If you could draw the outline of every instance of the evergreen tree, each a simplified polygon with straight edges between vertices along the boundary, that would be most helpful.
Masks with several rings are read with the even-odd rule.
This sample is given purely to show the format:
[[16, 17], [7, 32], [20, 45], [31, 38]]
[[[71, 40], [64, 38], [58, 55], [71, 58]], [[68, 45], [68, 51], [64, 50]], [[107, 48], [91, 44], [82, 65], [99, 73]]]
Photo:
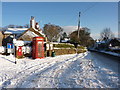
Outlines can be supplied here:
[[90, 36], [90, 29], [89, 29], [85, 27], [86, 28], [82, 28], [79, 32], [79, 39], [78, 36], [78, 30], [77, 30], [73, 32], [69, 35], [70, 37], [70, 39], [71, 43], [75, 43], [80, 45], [88, 47], [92, 45], [94, 42], [93, 38]]

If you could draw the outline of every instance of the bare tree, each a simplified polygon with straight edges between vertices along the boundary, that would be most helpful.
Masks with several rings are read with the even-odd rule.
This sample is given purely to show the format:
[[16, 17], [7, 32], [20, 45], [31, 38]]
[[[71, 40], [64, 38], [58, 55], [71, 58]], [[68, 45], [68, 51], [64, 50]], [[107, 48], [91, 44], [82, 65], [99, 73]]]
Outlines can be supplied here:
[[44, 27], [44, 32], [46, 35], [49, 41], [57, 41], [57, 40], [60, 36], [60, 35], [63, 30], [60, 26], [55, 25], [51, 24], [45, 24]]
[[23, 28], [23, 26], [19, 25], [20, 26], [16, 26], [16, 28]]
[[29, 24], [25, 24], [24, 27], [25, 28], [29, 28]]
[[101, 40], [106, 40], [110, 39], [114, 37], [114, 35], [110, 29], [111, 28], [105, 28], [100, 34]]
[[11, 24], [6, 27], [10, 28], [15, 28], [15, 25]]

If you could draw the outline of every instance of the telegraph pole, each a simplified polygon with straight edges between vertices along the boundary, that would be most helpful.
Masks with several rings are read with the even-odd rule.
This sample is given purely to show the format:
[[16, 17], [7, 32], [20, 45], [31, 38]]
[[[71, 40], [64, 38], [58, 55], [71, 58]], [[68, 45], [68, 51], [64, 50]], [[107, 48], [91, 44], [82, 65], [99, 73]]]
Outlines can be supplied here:
[[79, 35], [80, 27], [80, 16], [81, 12], [79, 12], [78, 23], [78, 37], [79, 39]]

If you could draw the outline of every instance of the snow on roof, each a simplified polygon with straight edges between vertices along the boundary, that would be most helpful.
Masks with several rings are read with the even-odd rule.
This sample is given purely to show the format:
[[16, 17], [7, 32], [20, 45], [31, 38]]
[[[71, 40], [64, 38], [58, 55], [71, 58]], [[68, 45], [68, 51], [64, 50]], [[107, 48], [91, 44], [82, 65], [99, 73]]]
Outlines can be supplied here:
[[101, 41], [99, 42], [95, 42], [98, 44], [107, 43], [105, 41]]
[[26, 35], [34, 37], [35, 37], [39, 36], [33, 32], [29, 31], [28, 32], [27, 30]]
[[34, 28], [35, 32], [36, 31], [44, 37], [45, 37], [45, 34], [41, 31], [43, 30], [39, 31], [38, 30]]
[[14, 30], [12, 31], [23, 30], [27, 30], [29, 28], [8, 28], [8, 30]]
[[101, 43], [107, 43], [105, 41], [101, 41]]
[[119, 42], [120, 42], [120, 38], [116, 38]]
[[9, 28], [3, 33], [6, 34], [18, 34], [22, 33], [29, 28]]

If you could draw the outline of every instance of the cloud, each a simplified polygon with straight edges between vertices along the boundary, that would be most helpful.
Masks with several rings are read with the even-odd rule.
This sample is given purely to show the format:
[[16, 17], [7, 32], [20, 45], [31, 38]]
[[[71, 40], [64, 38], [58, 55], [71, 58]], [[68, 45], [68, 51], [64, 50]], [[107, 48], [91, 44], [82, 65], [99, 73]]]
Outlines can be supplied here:
[[[65, 32], [69, 34], [74, 31], [77, 30], [78, 26], [62, 26], [63, 30], [63, 32]], [[100, 38], [100, 34], [98, 33], [91, 33], [91, 37], [94, 39], [96, 39]]]
[[63, 32], [65, 32], [69, 34], [70, 33], [76, 30], [77, 30], [77, 26], [62, 26], [63, 30]]
[[99, 39], [100, 38], [100, 34], [98, 33], [91, 33], [91, 37], [94, 39]]
[[[63, 30], [63, 32], [65, 32], [69, 34], [74, 31], [77, 30], [78, 26], [62, 26]], [[93, 32], [92, 31], [90, 36], [94, 39], [99, 39], [100, 37], [100, 33], [99, 32], [97, 33]], [[115, 36], [116, 37], [118, 37], [118, 31], [117, 31], [113, 33]]]
[[118, 37], [118, 31], [113, 33], [115, 36], [116, 37]]

